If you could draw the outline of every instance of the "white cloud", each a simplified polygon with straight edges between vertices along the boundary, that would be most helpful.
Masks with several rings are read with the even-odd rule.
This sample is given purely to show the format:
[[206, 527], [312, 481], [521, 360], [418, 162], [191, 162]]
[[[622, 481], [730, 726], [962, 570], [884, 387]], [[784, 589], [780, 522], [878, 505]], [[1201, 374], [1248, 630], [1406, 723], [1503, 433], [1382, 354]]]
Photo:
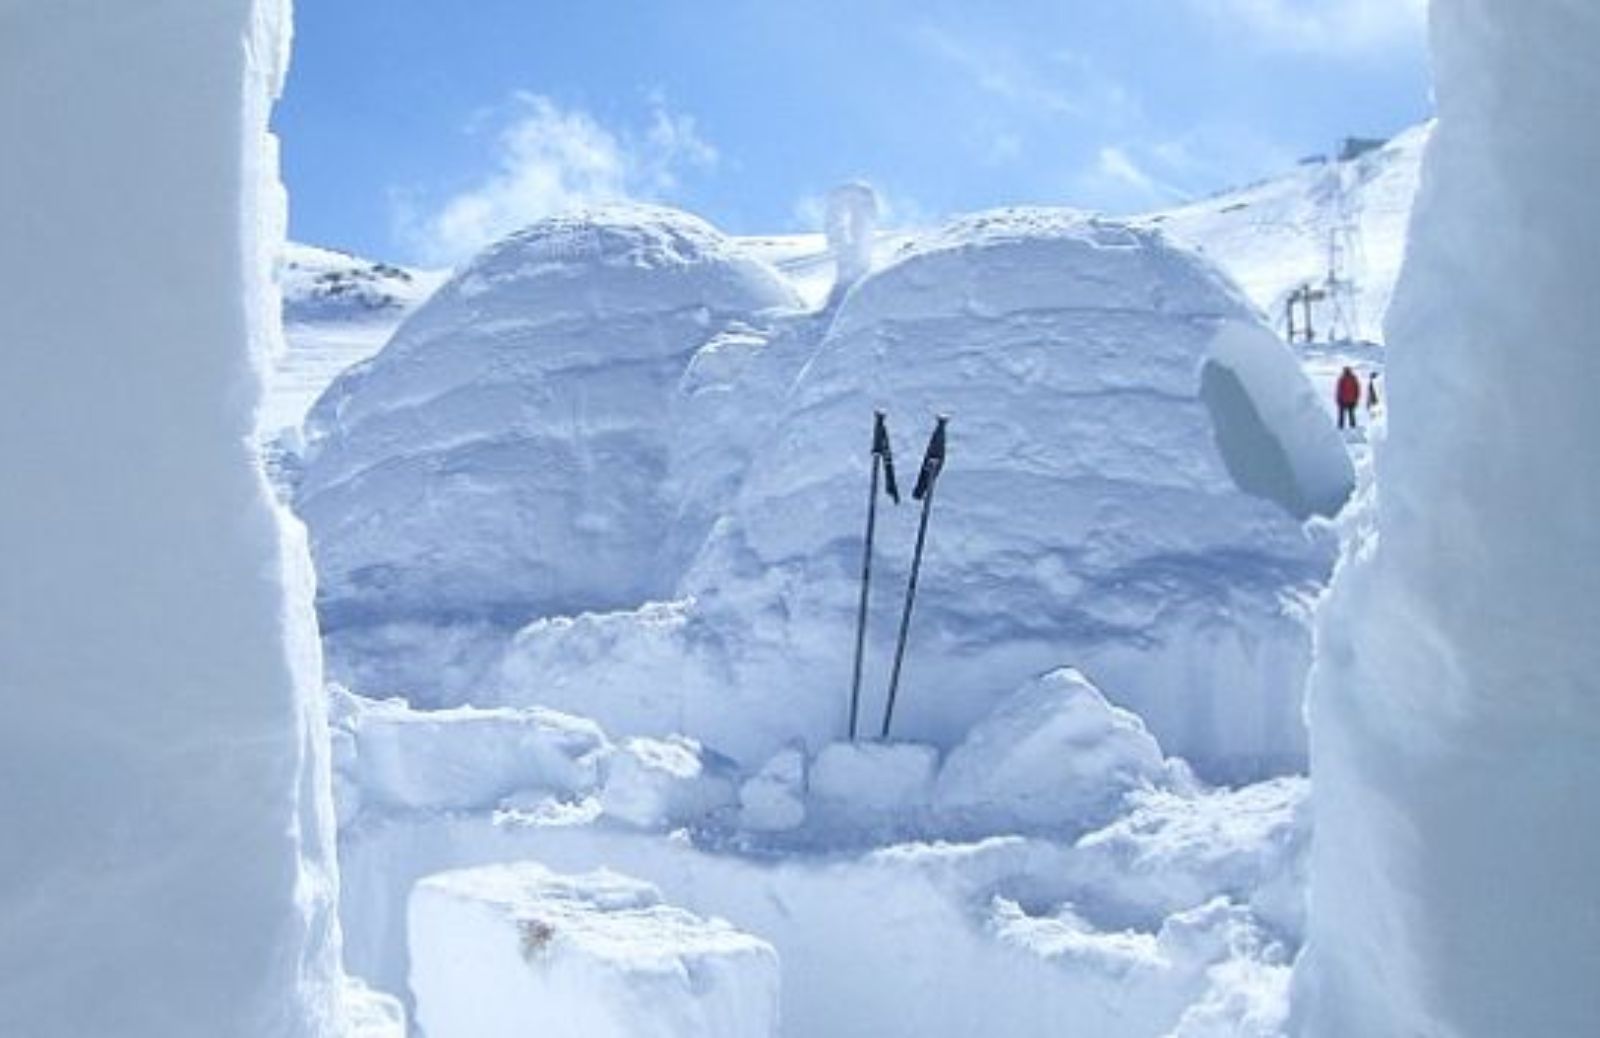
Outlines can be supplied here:
[[1188, 197], [1186, 192], [1162, 179], [1125, 147], [1107, 144], [1098, 150], [1094, 164], [1079, 179], [1076, 189], [1080, 195], [1108, 209], [1129, 211], [1182, 201]]
[[917, 39], [924, 49], [958, 68], [977, 89], [1022, 111], [1058, 117], [1114, 122], [1138, 116], [1138, 102], [1126, 88], [1105, 74], [1088, 55], [1068, 50], [1058, 50], [1050, 54], [1047, 61], [1036, 61], [1008, 46], [973, 39], [930, 24], [917, 29]]
[[1187, 0], [1191, 7], [1230, 28], [1243, 28], [1257, 46], [1283, 51], [1345, 55], [1412, 43], [1422, 43], [1425, 28], [1427, 0]]
[[692, 117], [671, 111], [660, 97], [652, 98], [650, 121], [641, 132], [611, 130], [580, 109], [565, 109], [548, 97], [518, 92], [495, 122], [502, 124], [494, 136], [493, 170], [480, 182], [424, 210], [411, 196], [396, 196], [395, 214], [401, 235], [426, 263], [454, 263], [487, 244], [537, 219], [574, 208], [626, 199], [659, 200], [678, 188], [683, 171], [715, 167], [719, 157], [716, 148], [701, 137]]

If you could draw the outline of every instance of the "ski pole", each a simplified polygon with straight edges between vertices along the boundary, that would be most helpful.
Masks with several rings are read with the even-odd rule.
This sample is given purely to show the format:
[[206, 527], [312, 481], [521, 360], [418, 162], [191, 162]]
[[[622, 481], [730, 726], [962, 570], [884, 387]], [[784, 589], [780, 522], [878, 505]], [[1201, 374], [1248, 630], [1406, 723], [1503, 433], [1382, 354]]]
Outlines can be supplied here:
[[857, 736], [860, 692], [862, 675], [877, 505], [881, 471], [887, 476], [887, 492], [895, 502], [899, 504], [899, 493], [894, 474], [892, 454], [887, 433], [885, 412], [878, 410], [874, 412], [874, 423], [871, 478], [867, 521], [864, 544], [849, 722], [849, 738], [853, 742]]
[[923, 466], [913, 493], [913, 499], [922, 501], [923, 505], [901, 620], [881, 733], [881, 738], [886, 740], [889, 736], [918, 581], [936, 482], [944, 464], [947, 416], [940, 415], [924, 456]]

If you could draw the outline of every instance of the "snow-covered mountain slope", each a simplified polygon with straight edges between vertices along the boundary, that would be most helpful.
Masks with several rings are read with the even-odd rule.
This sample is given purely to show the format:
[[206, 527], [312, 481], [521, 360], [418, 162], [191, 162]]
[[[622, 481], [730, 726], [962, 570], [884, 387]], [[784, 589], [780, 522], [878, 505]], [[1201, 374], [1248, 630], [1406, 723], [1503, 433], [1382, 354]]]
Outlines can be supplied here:
[[279, 273], [282, 290], [285, 349], [276, 359], [258, 417], [259, 434], [268, 440], [287, 433], [290, 446], [298, 443], [300, 428], [310, 407], [338, 374], [379, 351], [404, 319], [442, 284], [447, 272], [413, 270], [308, 245], [288, 243], [280, 261]]
[[[1203, 253], [1229, 275], [1280, 332], [1284, 331], [1284, 303], [1291, 292], [1304, 284], [1323, 285], [1329, 273], [1330, 245], [1338, 250], [1338, 272], [1356, 282], [1353, 337], [1381, 344], [1384, 320], [1404, 252], [1407, 229], [1431, 123], [1405, 130], [1380, 147], [1348, 160], [1325, 157], [1310, 159], [1286, 173], [1179, 206], [1132, 218], [1132, 224], [1163, 230], [1176, 243]], [[832, 285], [834, 268], [825, 237], [820, 233], [743, 237], [739, 243], [778, 268], [812, 305], [821, 305]], [[874, 250], [880, 267], [919, 236], [920, 230], [880, 231]], [[1335, 322], [1328, 303], [1315, 302], [1312, 317], [1320, 336]]]
[[[1325, 283], [1330, 269], [1330, 247], [1336, 249], [1339, 274], [1356, 282], [1354, 328], [1344, 329], [1353, 338], [1382, 342], [1383, 325], [1404, 252], [1409, 220], [1431, 123], [1405, 131], [1380, 148], [1346, 161], [1312, 160], [1283, 176], [1138, 219], [1137, 224], [1160, 228], [1176, 242], [1204, 253], [1228, 273], [1282, 333], [1286, 299], [1300, 285]], [[1334, 318], [1327, 304], [1317, 303], [1312, 312], [1319, 334], [1325, 334]]]

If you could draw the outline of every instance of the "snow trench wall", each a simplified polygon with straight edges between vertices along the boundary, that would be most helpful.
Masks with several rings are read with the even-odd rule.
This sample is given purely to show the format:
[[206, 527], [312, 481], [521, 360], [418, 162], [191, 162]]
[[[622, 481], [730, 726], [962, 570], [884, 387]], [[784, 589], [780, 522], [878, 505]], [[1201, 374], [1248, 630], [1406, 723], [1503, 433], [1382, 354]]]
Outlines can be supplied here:
[[286, 65], [290, 11], [282, 0], [172, 0], [129, 2], [0, 0], [0, 453], [0, 820], [0, 1034], [22, 1038], [218, 1038], [303, 1038], [333, 1034], [338, 953], [325, 721], [306, 552], [299, 532], [275, 509], [249, 443], [264, 365], [279, 333], [269, 264], [283, 242], [283, 202], [267, 117]]
[[1489, 0], [1435, 0], [1431, 13], [1440, 122], [1426, 162], [1407, 263], [1389, 322], [1390, 431], [1378, 454], [1376, 529], [1344, 565], [1322, 617], [1310, 705], [1316, 822], [1310, 901], [1310, 950], [1298, 968], [1295, 1004], [1299, 1034], [1324, 1038], [1363, 1035], [1493, 1036], [1589, 1034], [1600, 1019], [1600, 688], [1600, 466], [1595, 465], [1594, 401], [1600, 393], [1600, 298], [1592, 282], [1600, 216], [1592, 184], [1600, 153], [1592, 115], [1600, 106], [1600, 8], [1586, 0], [1509, 4]]

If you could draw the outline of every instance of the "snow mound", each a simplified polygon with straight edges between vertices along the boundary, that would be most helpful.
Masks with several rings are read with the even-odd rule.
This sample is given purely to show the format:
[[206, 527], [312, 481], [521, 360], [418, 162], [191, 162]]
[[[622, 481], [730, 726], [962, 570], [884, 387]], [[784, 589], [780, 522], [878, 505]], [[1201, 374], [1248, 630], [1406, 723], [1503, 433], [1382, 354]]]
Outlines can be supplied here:
[[[1279, 1035], [1287, 1013], [1289, 969], [1283, 948], [1264, 934], [1248, 910], [1222, 897], [1168, 917], [1155, 932], [1104, 930], [1087, 921], [1069, 905], [1044, 916], [1030, 915], [1014, 902], [997, 897], [988, 924], [998, 940], [1065, 972], [1112, 978], [1125, 987], [1146, 989], [1148, 1002], [1139, 1009], [1159, 1019], [1162, 1012], [1182, 1012], [1175, 1030], [1164, 1035], [1246, 1034]], [[1247, 1023], [1266, 1030], [1218, 1032], [1216, 1027]], [[1130, 1033], [1163, 1034], [1148, 1021]]]
[[941, 813], [963, 819], [954, 828], [1021, 832], [1091, 826], [1109, 820], [1129, 792], [1161, 782], [1166, 773], [1162, 751], [1137, 717], [1114, 707], [1081, 674], [1066, 668], [1040, 677], [1005, 700], [952, 751], [939, 774], [935, 803]]
[[409, 939], [418, 1021], [430, 1038], [521, 1038], [534, 1034], [556, 1038], [764, 1038], [778, 1034], [779, 959], [771, 946], [720, 921], [703, 919], [665, 904], [656, 887], [606, 871], [563, 877], [531, 862], [438, 874], [419, 881], [409, 903]]
[[691, 356], [727, 324], [772, 307], [795, 307], [799, 301], [774, 272], [695, 217], [663, 209], [625, 206], [544, 220], [486, 250], [408, 319], [382, 353], [337, 379], [310, 413], [305, 465], [295, 504], [311, 529], [320, 582], [319, 604], [326, 628], [409, 620], [527, 618], [636, 604], [667, 590], [677, 574], [660, 546], [678, 511], [666, 489], [675, 388]]
[[1247, 905], [1272, 932], [1290, 943], [1299, 943], [1304, 927], [1302, 898], [1311, 831], [1308, 781], [1293, 776], [1241, 788], [1206, 791], [1152, 790], [1135, 792], [1125, 815], [1076, 841], [1070, 872], [1072, 888], [1090, 893], [1100, 913], [1112, 918], [1147, 923], [1219, 896]]

